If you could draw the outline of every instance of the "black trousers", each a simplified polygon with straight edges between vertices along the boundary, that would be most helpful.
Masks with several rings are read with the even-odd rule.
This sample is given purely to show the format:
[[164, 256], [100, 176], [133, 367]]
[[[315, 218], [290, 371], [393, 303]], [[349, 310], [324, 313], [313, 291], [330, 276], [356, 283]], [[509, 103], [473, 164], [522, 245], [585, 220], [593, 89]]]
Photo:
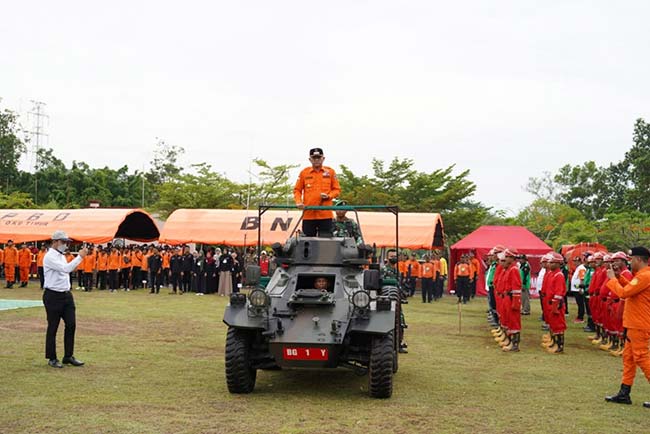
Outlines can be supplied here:
[[470, 294], [472, 298], [474, 298], [476, 294], [477, 278], [476, 276], [475, 278], [470, 280]]
[[38, 267], [38, 273], [40, 284], [40, 288], [43, 289], [44, 287], [44, 268], [42, 267]]
[[490, 311], [491, 312], [494, 319], [497, 324], [499, 321], [499, 317], [496, 308], [496, 296], [494, 293], [494, 288], [490, 288], [488, 292], [488, 303]]
[[470, 282], [468, 276], [459, 276], [456, 280], [457, 289], [456, 290], [457, 294], [456, 294], [460, 301], [461, 297], [463, 301], [466, 302], [470, 299]]
[[422, 302], [431, 302], [434, 297], [434, 282], [433, 278], [421, 278], [422, 294]]
[[150, 292], [153, 293], [159, 293], [160, 287], [162, 283], [162, 273], [160, 272], [151, 272], [150, 270], [149, 275], [150, 275], [149, 280], [149, 284]]
[[182, 280], [182, 292], [190, 292], [191, 286], [191, 279], [192, 275], [191, 271], [187, 271], [183, 273]]
[[442, 298], [443, 294], [444, 280], [442, 277], [438, 276], [434, 281], [434, 300], [436, 300]]
[[56, 342], [56, 336], [61, 318], [65, 322], [64, 341], [64, 357], [71, 357], [74, 353], [74, 341], [76, 326], [76, 309], [72, 293], [70, 291], [64, 292], [51, 291], [46, 289], [43, 294], [43, 303], [46, 310], [48, 326], [46, 334], [45, 353], [46, 359], [57, 359]]
[[109, 289], [113, 290], [118, 289], [118, 270], [116, 269], [111, 269], [113, 270], [109, 270], [109, 272], [108, 277], [109, 275], [108, 283]]
[[586, 311], [587, 308], [588, 310], [588, 306], [586, 306], [584, 294], [580, 294], [580, 293], [575, 292], [572, 294], [574, 294], [578, 310], [577, 317], [578, 319], [583, 320], [584, 320], [584, 316]]
[[124, 289], [129, 289], [130, 281], [129, 283], [130, 270], [129, 268], [125, 268], [121, 270], [121, 283]]
[[77, 285], [78, 287], [82, 287], [84, 283], [84, 274], [82, 270], [77, 270]]
[[170, 272], [170, 268], [163, 268], [162, 276], [163, 278], [161, 282], [163, 282], [165, 286], [169, 286], [170, 282], [171, 273]]
[[313, 237], [317, 236], [324, 237], [331, 237], [332, 233], [332, 219], [321, 219], [317, 220], [302, 220], [302, 231], [305, 236]]
[[172, 272], [171, 275], [171, 282], [174, 293], [176, 293], [177, 289], [177, 287], [181, 286], [181, 279], [180, 272]]
[[103, 271], [98, 271], [97, 276], [97, 285], [100, 290], [104, 290], [106, 289], [106, 285], [107, 271], [105, 270], [101, 270]]
[[88, 291], [92, 290], [93, 284], [93, 274], [92, 272], [88, 273], [84, 272], [84, 282], [83, 287], [84, 287], [86, 291]]
[[141, 267], [137, 267], [135, 266], [133, 267], [132, 268], [132, 286], [135, 290], [135, 288], [140, 288], [142, 285]]

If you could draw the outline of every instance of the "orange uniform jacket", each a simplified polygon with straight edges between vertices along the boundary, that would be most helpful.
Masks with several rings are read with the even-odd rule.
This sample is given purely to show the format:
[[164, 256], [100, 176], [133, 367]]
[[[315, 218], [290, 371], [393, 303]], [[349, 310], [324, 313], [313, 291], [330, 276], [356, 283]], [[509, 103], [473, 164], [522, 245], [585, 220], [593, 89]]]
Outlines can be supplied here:
[[461, 277], [469, 277], [470, 275], [470, 265], [465, 263], [459, 263], [455, 265], [454, 274], [454, 278]]
[[109, 256], [108, 263], [108, 269], [111, 270], [116, 270], [120, 268], [121, 257], [120, 253], [116, 251], [111, 253]]
[[108, 261], [109, 257], [108, 254], [102, 252], [98, 254], [97, 261], [97, 270], [100, 271], [106, 271], [108, 268]]
[[42, 250], [40, 250], [37, 255], [37, 267], [43, 267], [43, 263], [44, 257], [47, 252]]
[[131, 254], [131, 265], [134, 267], [142, 267], [143, 256], [141, 252], [135, 251]]
[[420, 276], [420, 264], [418, 261], [414, 260], [407, 260], [405, 264], [405, 275], [409, 274], [408, 273], [408, 268], [410, 265], [411, 269], [411, 277], [414, 278], [419, 278]]
[[84, 273], [92, 273], [95, 268], [96, 260], [96, 255], [93, 251], [93, 253], [89, 253], [86, 257], [83, 258], [82, 263]]
[[164, 253], [160, 256], [162, 256], [162, 268], [165, 269], [169, 269], [170, 267], [170, 254], [168, 253]]
[[16, 266], [18, 263], [18, 251], [14, 246], [5, 248], [4, 262], [6, 266]]
[[424, 278], [435, 278], [436, 274], [439, 270], [439, 263], [438, 263], [434, 261], [430, 261], [428, 262], [424, 262], [421, 266], [421, 277]]
[[19, 251], [18, 258], [18, 264], [20, 268], [27, 268], [31, 266], [31, 257], [32, 253], [31, 252], [28, 248], [24, 248]]
[[[318, 171], [312, 167], [304, 168], [300, 173], [294, 188], [294, 199], [297, 204], [301, 203], [307, 206], [332, 206], [332, 200], [340, 195], [340, 186], [334, 170], [327, 166], [323, 166]], [[333, 211], [305, 211], [303, 215], [303, 220], [333, 219]], [[321, 199], [320, 194], [324, 193], [328, 195], [328, 199]]]
[[472, 279], [476, 278], [479, 272], [480, 268], [480, 263], [478, 259], [473, 257], [470, 261], [471, 269], [470, 278]]
[[150, 253], [145, 253], [147, 254], [143, 254], [141, 270], [144, 271], [148, 271], [148, 260], [151, 255]]
[[623, 276], [618, 279], [610, 279], [607, 283], [607, 287], [620, 297], [626, 300], [623, 315], [623, 327], [631, 329], [635, 329], [650, 330], [650, 267], [647, 266], [638, 271], [632, 280], [628, 282]]
[[1, 267], [4, 263], [4, 252], [2, 248], [0, 248], [0, 265]]

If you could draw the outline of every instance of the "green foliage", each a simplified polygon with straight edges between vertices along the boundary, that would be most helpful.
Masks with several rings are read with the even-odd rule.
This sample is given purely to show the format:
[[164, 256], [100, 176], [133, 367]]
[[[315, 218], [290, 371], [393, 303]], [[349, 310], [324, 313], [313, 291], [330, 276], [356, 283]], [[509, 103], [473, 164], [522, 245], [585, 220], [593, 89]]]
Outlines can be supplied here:
[[535, 200], [532, 204], [522, 210], [515, 219], [518, 224], [526, 227], [532, 232], [547, 243], [555, 248], [561, 245], [560, 235], [564, 226], [570, 223], [574, 224], [585, 220], [584, 216], [577, 210], [567, 205], [541, 198]]
[[0, 209], [18, 209], [33, 208], [34, 204], [29, 194], [21, 192], [14, 192], [7, 194], [0, 192]]
[[178, 208], [242, 208], [243, 194], [241, 186], [226, 179], [223, 175], [213, 172], [210, 164], [202, 163], [191, 166], [196, 173], [179, 174], [174, 178], [162, 184], [159, 189], [160, 198], [154, 207], [165, 219], [172, 211]]
[[298, 167], [298, 165], [292, 165], [288, 164], [275, 166], [271, 166], [263, 159], [256, 158], [253, 161], [259, 170], [257, 177], [256, 175], [257, 182], [246, 186], [247, 191], [246, 195], [251, 197], [245, 202], [250, 206], [255, 207], [260, 204], [276, 204], [293, 203], [293, 199], [292, 186], [289, 181], [290, 177], [290, 171]]
[[646, 246], [650, 245], [650, 215], [637, 211], [617, 214], [607, 214], [605, 220], [598, 225], [600, 229], [595, 239], [599, 242], [605, 245], [612, 251], [622, 250], [626, 251], [632, 247], [641, 245]]
[[9, 190], [14, 180], [18, 173], [18, 164], [22, 154], [26, 151], [25, 142], [18, 136], [23, 132], [18, 122], [16, 113], [6, 109], [0, 111], [0, 190]]
[[481, 204], [470, 200], [476, 189], [475, 184], [468, 179], [469, 171], [464, 171], [456, 175], [454, 173], [455, 166], [435, 170], [431, 173], [419, 172], [412, 168], [414, 160], [394, 158], [387, 168], [382, 160], [372, 159], [373, 176], [356, 176], [348, 167], [341, 165], [339, 179], [342, 190], [342, 198], [351, 203], [375, 205], [380, 204], [398, 205], [403, 212], [437, 212], [443, 215], [445, 231], [450, 242], [470, 232], [490, 217], [490, 210]]

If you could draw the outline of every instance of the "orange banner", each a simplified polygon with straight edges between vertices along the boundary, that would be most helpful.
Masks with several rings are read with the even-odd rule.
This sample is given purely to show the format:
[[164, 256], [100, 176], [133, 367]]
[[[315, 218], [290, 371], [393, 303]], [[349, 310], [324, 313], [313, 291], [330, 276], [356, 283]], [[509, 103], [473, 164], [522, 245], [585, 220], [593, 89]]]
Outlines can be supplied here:
[[5, 243], [10, 239], [17, 243], [33, 241], [49, 240], [53, 232], [57, 230], [63, 230], [74, 240], [93, 243], [105, 243], [117, 238], [124, 238], [137, 241], [151, 241], [157, 239], [159, 235], [159, 231], [152, 217], [144, 211], [136, 209], [77, 209], [55, 210], [34, 210], [28, 209], [14, 210], [2, 209], [0, 213], [0, 242]]
[[[176, 244], [191, 243], [220, 244], [236, 246], [257, 245], [259, 220], [257, 211], [214, 209], [180, 209], [173, 212], [166, 221], [159, 239], [161, 243]], [[418, 249], [443, 248], [444, 242], [442, 218], [436, 213], [399, 213], [399, 239], [400, 247]], [[395, 215], [389, 212], [358, 212], [359, 220], [365, 243], [374, 244], [380, 247], [395, 246]], [[267, 245], [277, 242], [284, 243], [299, 220], [300, 211], [286, 211], [270, 210], [262, 215], [261, 243]], [[355, 213], [349, 210], [347, 216], [355, 221]]]

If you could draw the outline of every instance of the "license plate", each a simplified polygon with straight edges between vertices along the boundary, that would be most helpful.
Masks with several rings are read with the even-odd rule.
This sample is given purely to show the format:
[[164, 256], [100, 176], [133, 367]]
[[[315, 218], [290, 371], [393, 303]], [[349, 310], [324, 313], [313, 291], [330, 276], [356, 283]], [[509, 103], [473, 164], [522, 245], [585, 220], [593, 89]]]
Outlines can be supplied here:
[[315, 348], [293, 347], [285, 347], [283, 351], [283, 356], [285, 360], [310, 360], [321, 361], [328, 360], [328, 348]]

